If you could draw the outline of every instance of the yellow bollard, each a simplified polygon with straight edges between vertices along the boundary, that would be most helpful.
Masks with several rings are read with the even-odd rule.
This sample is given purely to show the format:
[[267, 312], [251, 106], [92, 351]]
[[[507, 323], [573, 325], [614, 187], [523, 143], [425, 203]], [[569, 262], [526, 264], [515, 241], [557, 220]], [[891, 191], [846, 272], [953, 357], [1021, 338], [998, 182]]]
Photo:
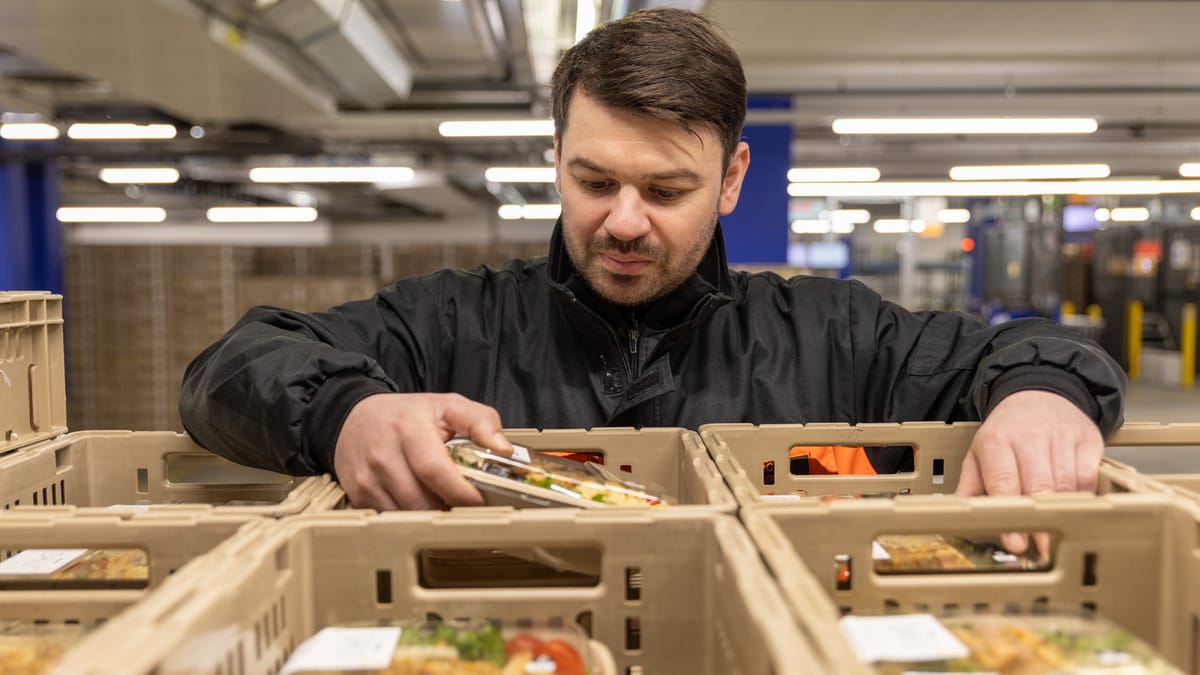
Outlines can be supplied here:
[[1126, 319], [1126, 327], [1127, 331], [1126, 342], [1128, 365], [1128, 374], [1130, 379], [1138, 379], [1140, 375], [1140, 361], [1142, 342], [1142, 328], [1143, 304], [1139, 301], [1130, 301], [1127, 306]]
[[1189, 303], [1184, 305], [1182, 312], [1181, 333], [1181, 388], [1192, 389], [1194, 384], [1196, 348], [1197, 312], [1195, 304]]
[[1062, 316], [1074, 315], [1076, 312], [1074, 303], [1070, 301], [1063, 301], [1060, 312]]
[[1102, 318], [1102, 314], [1101, 307], [1097, 304], [1089, 304], [1086, 309], [1086, 314], [1090, 319], [1098, 320]]

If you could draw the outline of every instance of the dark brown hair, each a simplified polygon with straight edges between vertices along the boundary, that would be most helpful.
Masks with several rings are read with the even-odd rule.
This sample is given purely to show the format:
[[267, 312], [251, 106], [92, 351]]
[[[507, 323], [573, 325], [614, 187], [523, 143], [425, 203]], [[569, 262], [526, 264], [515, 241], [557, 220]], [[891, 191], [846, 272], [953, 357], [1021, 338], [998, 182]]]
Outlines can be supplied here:
[[567, 110], [572, 95], [578, 88], [602, 105], [672, 122], [696, 134], [691, 124], [710, 124], [720, 137], [726, 160], [733, 154], [739, 142], [746, 112], [746, 84], [741, 61], [714, 22], [702, 14], [674, 8], [642, 10], [598, 27], [568, 50], [556, 68], [551, 83], [552, 106], [557, 138], [561, 141], [566, 126]]

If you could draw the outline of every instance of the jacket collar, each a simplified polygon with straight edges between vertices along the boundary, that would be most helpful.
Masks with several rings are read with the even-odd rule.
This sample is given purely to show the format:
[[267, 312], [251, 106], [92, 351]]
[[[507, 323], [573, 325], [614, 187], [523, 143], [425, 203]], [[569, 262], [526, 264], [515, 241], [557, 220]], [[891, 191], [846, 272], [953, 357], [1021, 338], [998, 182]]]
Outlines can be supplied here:
[[[732, 279], [727, 264], [722, 228], [718, 222], [711, 242], [696, 271], [675, 290], [639, 312], [645, 325], [652, 330], [666, 330], [695, 319], [704, 308], [726, 303], [732, 299], [733, 291]], [[598, 296], [571, 261], [566, 249], [560, 218], [553, 231], [548, 257], [548, 274], [551, 287], [581, 302], [604, 318], [611, 325], [620, 326], [629, 324], [634, 314], [631, 308], [614, 305]]]

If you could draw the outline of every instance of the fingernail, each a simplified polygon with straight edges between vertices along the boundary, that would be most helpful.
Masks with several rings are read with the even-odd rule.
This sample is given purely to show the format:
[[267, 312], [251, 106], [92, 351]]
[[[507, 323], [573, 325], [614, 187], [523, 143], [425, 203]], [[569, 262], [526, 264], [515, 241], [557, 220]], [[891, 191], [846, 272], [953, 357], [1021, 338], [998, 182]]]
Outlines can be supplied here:
[[1004, 547], [1011, 553], [1016, 554], [1024, 553], [1028, 546], [1028, 542], [1024, 534], [1016, 533], [1005, 533], [1002, 537]]
[[504, 435], [502, 432], [497, 432], [493, 437], [493, 441], [497, 449], [501, 449], [511, 451], [513, 450], [513, 446]]

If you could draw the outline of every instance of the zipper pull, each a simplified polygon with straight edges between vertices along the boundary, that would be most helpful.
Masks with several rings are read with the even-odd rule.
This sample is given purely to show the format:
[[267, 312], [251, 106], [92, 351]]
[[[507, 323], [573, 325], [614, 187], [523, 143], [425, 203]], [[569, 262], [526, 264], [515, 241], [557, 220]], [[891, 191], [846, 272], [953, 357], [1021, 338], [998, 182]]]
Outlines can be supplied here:
[[636, 327], [631, 330], [629, 336], [629, 347], [631, 355], [636, 355], [638, 346], [638, 331]]

